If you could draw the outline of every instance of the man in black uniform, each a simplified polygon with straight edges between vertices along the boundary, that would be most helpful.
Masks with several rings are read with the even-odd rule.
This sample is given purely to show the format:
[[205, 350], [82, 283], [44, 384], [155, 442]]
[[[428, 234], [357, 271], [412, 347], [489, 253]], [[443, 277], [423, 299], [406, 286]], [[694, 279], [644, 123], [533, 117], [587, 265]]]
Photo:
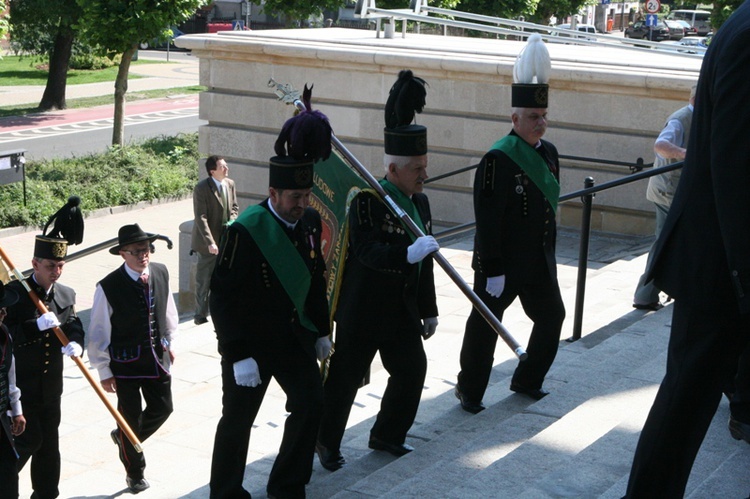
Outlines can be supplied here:
[[[222, 416], [217, 426], [211, 467], [210, 498], [236, 498], [251, 497], [242, 485], [252, 425], [273, 376], [287, 395], [286, 407], [289, 411], [280, 448], [267, 483], [268, 497], [303, 498], [312, 472], [312, 461], [323, 393], [321, 378], [316, 358], [325, 360], [331, 349], [329, 311], [326, 297], [325, 264], [321, 250], [321, 219], [319, 213], [308, 206], [313, 184], [313, 163], [330, 155], [330, 125], [321, 113], [305, 111], [286, 123], [285, 132], [296, 125], [310, 124], [323, 134], [299, 129], [289, 135], [301, 138], [319, 137], [321, 151], [300, 148], [300, 144], [290, 144], [286, 155], [286, 135], [277, 140], [276, 156], [270, 159], [269, 198], [245, 210], [226, 230], [211, 283], [210, 310], [216, 328], [222, 369]], [[309, 95], [306, 90], [306, 103], [309, 110]]]
[[[57, 497], [61, 463], [60, 458], [58, 429], [61, 421], [61, 397], [63, 390], [63, 354], [81, 356], [84, 342], [84, 330], [75, 310], [75, 294], [74, 290], [57, 282], [63, 270], [67, 253], [68, 239], [38, 235], [35, 240], [34, 255], [32, 260], [33, 274], [25, 281], [50, 311], [41, 315], [20, 281], [12, 281], [7, 287], [19, 295], [18, 303], [8, 307], [5, 322], [13, 339], [17, 374], [17, 381], [27, 423], [25, 432], [17, 437], [15, 442], [19, 456], [18, 471], [31, 459], [31, 483], [34, 491], [32, 497], [42, 499]], [[70, 342], [63, 348], [53, 330], [58, 325]]]
[[[433, 334], [437, 326], [437, 309], [431, 253], [440, 248], [432, 235], [415, 238], [376, 194], [370, 191], [362, 191], [353, 199], [349, 213], [349, 249], [335, 317], [337, 324], [336, 344], [325, 386], [324, 410], [316, 448], [322, 465], [332, 472], [345, 465], [340, 446], [356, 392], [377, 351], [390, 376], [376, 421], [371, 429], [369, 447], [401, 456], [414, 449], [405, 443], [407, 432], [415, 420], [426, 374], [427, 362], [422, 341]], [[380, 183], [386, 191], [426, 234], [431, 234], [431, 220], [428, 199], [422, 192], [427, 168], [426, 127], [411, 124], [415, 111], [420, 113], [424, 105], [425, 82], [404, 69], [391, 90], [386, 108], [385, 149], [386, 176]], [[412, 106], [410, 113], [395, 108], [397, 102], [405, 102]], [[406, 97], [415, 94], [421, 97], [415, 101]]]
[[[519, 364], [512, 378], [510, 389], [538, 400], [548, 394], [541, 386], [556, 354], [565, 313], [557, 279], [555, 253], [556, 231], [555, 216], [559, 194], [559, 166], [557, 149], [550, 143], [542, 139], [547, 127], [547, 83], [534, 83], [540, 75], [512, 85], [513, 128], [510, 134], [496, 142], [482, 159], [475, 177], [474, 200], [476, 231], [472, 266], [475, 271], [474, 291], [501, 321], [505, 310], [518, 296], [527, 315], [534, 323], [527, 350], [528, 358]], [[477, 311], [473, 310], [467, 322], [460, 358], [461, 369], [455, 393], [466, 412], [477, 413], [484, 409], [482, 401], [492, 371], [497, 334]], [[519, 57], [514, 74], [522, 73], [517, 67], [528, 64], [523, 55], [547, 51], [539, 36], [531, 36], [528, 45]]]
[[14, 437], [24, 433], [26, 421], [24, 417], [20, 400], [20, 391], [17, 387], [12, 342], [7, 329], [2, 323], [6, 315], [6, 307], [12, 305], [17, 302], [18, 296], [14, 291], [6, 289], [5, 285], [0, 280], [0, 484], [1, 496], [13, 499], [18, 498], [18, 474], [17, 463], [18, 457], [14, 443]]

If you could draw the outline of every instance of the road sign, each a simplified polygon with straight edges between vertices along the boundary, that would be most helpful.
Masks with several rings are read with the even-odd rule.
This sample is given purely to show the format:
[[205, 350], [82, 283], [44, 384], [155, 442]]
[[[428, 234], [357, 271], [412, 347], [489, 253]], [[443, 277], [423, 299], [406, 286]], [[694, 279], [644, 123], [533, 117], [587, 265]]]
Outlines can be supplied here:
[[661, 4], [660, 5], [660, 0], [647, 0], [645, 4], [647, 12], [653, 14], [658, 12], [660, 8]]
[[658, 20], [658, 16], [655, 14], [647, 14], [646, 17], [646, 26], [653, 27], [657, 26]]
[[232, 30], [237, 30], [241, 31], [244, 30], [244, 21], [242, 20], [233, 20], [232, 23]]

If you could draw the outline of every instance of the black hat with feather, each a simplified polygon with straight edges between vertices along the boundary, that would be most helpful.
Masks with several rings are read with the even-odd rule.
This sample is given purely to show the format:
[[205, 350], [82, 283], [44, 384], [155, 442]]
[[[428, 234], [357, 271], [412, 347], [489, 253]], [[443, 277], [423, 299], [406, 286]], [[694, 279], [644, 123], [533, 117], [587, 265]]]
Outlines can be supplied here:
[[398, 79], [391, 88], [385, 108], [385, 122], [384, 137], [385, 153], [400, 156], [419, 156], [427, 153], [427, 128], [421, 125], [412, 124], [416, 113], [421, 113], [425, 105], [426, 99], [426, 82], [422, 79], [413, 75], [412, 71], [407, 69], [399, 72]]
[[[49, 218], [43, 229], [42, 234], [35, 237], [34, 256], [38, 258], [57, 260], [64, 260], [67, 255], [67, 246], [79, 244], [83, 241], [84, 223], [80, 205], [80, 198], [76, 196], [71, 196], [65, 205]], [[54, 220], [54, 224], [51, 231], [47, 234], [47, 230]]]
[[326, 159], [330, 156], [332, 147], [331, 142], [332, 130], [328, 119], [322, 112], [311, 110], [311, 103], [312, 85], [309, 89], [305, 84], [302, 101], [306, 109], [285, 122], [274, 146], [276, 156], [270, 159], [269, 178], [269, 186], [278, 189], [307, 189], [313, 187], [313, 166], [316, 161]]

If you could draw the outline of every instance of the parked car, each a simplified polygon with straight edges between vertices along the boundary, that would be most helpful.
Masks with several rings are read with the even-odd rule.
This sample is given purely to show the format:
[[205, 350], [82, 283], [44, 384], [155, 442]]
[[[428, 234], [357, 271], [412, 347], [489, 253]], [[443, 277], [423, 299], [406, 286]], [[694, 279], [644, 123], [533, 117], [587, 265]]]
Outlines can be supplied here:
[[[576, 30], [583, 33], [593, 34], [597, 33], [596, 29], [593, 25], [587, 24], [579, 24], [576, 26]], [[555, 32], [550, 33], [550, 36], [565, 37], [570, 37], [574, 36], [568, 33], [555, 31]], [[579, 35], [575, 38], [583, 39], [591, 41], [596, 41], [596, 38], [583, 35]], [[555, 27], [557, 28], [571, 30], [571, 24], [561, 24]]]
[[159, 38], [155, 38], [147, 42], [141, 42], [139, 45], [139, 49], [143, 50], [159, 48], [166, 48], [169, 42], [170, 47], [174, 47], [174, 39], [184, 34], [184, 33], [175, 26], [170, 27], [172, 34], [167, 40], [160, 40]]
[[693, 27], [690, 23], [684, 20], [675, 20], [675, 22], [679, 23], [683, 28], [685, 36], [696, 35], [697, 37], [698, 33], [697, 28]]
[[669, 37], [670, 40], [675, 40], [679, 41], [685, 36], [685, 32], [683, 27], [678, 21], [668, 20], [664, 20], [665, 23], [669, 29], [670, 36]]
[[701, 37], [686, 37], [679, 41], [666, 41], [662, 43], [665, 45], [669, 44], [674, 45], [677, 52], [695, 54], [704, 54], [707, 47], [705, 44], [705, 38]]
[[[641, 39], [655, 41], [670, 40], [672, 35], [671, 30], [674, 28], [670, 28], [664, 21], [658, 21], [652, 30], [651, 27], [646, 25], [645, 21], [637, 21], [626, 28], [624, 34], [626, 38]], [[681, 39], [685, 33], [680, 26], [676, 25], [675, 29], [677, 29], [679, 33], [677, 39]]]
[[697, 30], [697, 34], [703, 36], [707, 35], [711, 31], [710, 12], [701, 10], [672, 10], [667, 16], [667, 20], [684, 20]]

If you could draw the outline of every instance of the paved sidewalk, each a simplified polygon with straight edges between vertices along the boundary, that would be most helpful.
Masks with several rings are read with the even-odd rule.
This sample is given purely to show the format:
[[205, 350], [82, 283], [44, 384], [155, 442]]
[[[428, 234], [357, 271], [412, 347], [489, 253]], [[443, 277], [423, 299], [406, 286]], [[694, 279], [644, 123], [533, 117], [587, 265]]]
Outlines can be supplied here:
[[[211, 323], [195, 327], [189, 310], [182, 318], [176, 345], [177, 357], [173, 372], [175, 411], [162, 429], [144, 443], [148, 466], [145, 473], [152, 487], [138, 496], [146, 498], [208, 498], [208, 483], [214, 431], [221, 412], [221, 388], [219, 359]], [[64, 371], [65, 384], [60, 442], [62, 463], [61, 498], [104, 498], [130, 494], [125, 487], [125, 475], [108, 434], [114, 427], [113, 420], [75, 365], [70, 361]], [[591, 281], [587, 290], [587, 316], [584, 320], [584, 334], [629, 312], [632, 289], [645, 263], [645, 255], [634, 257], [648, 247], [648, 241], [638, 240], [595, 238], [591, 245], [591, 269], [605, 267], [608, 259], [619, 258], [617, 270], [609, 271], [605, 278]], [[86, 219], [84, 244], [71, 248], [70, 253], [115, 237], [120, 226], [138, 222], [144, 230], [168, 236], [176, 245], [169, 251], [165, 243], [157, 241], [153, 261], [165, 263], [170, 268], [172, 292], [178, 289], [178, 226], [191, 218], [192, 200], [187, 199], [168, 203], [116, 210], [112, 214]], [[442, 270], [437, 267], [436, 276], [441, 321], [436, 336], [425, 344], [429, 362], [424, 400], [433, 399], [450, 391], [458, 369], [458, 357], [465, 321], [472, 306]], [[264, 497], [265, 483], [279, 444], [286, 415], [283, 393], [274, 382], [269, 389], [254, 428], [249, 452], [245, 485], [256, 497]], [[78, 311], [87, 327], [95, 283], [122, 262], [105, 250], [66, 265], [61, 281], [77, 290]], [[577, 235], [562, 232], [559, 242], [559, 272], [568, 314], [562, 338], [571, 336], [578, 244]], [[372, 417], [376, 412], [387, 376], [377, 361], [373, 366], [371, 386], [359, 392], [349, 424], [353, 426]], [[0, 231], [0, 244], [19, 269], [29, 268], [35, 232], [16, 234]], [[462, 238], [444, 246], [442, 252], [460, 274], [470, 281], [471, 239]], [[514, 305], [506, 314], [504, 322], [522, 344], [526, 344], [529, 327], [520, 306]], [[21, 497], [26, 498], [31, 494], [28, 465], [21, 473]], [[494, 361], [498, 364], [514, 358], [509, 349], [499, 343]], [[449, 397], [449, 406], [438, 405], [442, 411], [453, 409], [456, 401]], [[315, 462], [314, 478], [326, 472]]]
[[[186, 62], [165, 62], [149, 64], [131, 65], [130, 75], [138, 75], [142, 78], [128, 78], [128, 93], [148, 90], [191, 86], [199, 84], [199, 76], [198, 57]], [[45, 85], [30, 85], [28, 86], [14, 86], [0, 87], [0, 107], [12, 106], [28, 104], [37, 105], [41, 100]], [[75, 85], [68, 85], [66, 89], [66, 100], [114, 94], [114, 82], [103, 82]], [[149, 57], [143, 55], [140, 59], [144, 60]]]

